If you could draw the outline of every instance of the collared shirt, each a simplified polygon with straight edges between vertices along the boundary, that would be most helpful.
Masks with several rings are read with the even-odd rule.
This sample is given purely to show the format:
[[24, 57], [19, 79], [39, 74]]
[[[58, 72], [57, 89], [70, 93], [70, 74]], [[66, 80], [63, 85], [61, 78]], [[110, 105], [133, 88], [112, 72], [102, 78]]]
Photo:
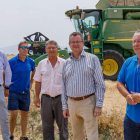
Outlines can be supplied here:
[[51, 63], [48, 58], [44, 59], [43, 60], [39, 62], [37, 69], [34, 76], [34, 80], [39, 81], [37, 82], [41, 82], [41, 92], [39, 93], [43, 94], [47, 94], [51, 96], [52, 97], [54, 97], [58, 95], [62, 94], [62, 73], [63, 65], [65, 61], [64, 59], [57, 57], [57, 61], [54, 67], [54, 69], [51, 64]]
[[[118, 76], [118, 81], [124, 84], [126, 84], [127, 89], [130, 94], [131, 94], [131, 91], [134, 92], [140, 93], [140, 67], [138, 67], [138, 58], [136, 54], [135, 56], [128, 58], [124, 63]], [[138, 103], [135, 105], [131, 105], [127, 103], [127, 107], [126, 112], [127, 116], [133, 121], [137, 123], [140, 123], [140, 103]]]
[[138, 62], [137, 65], [137, 71], [138, 69], [139, 67], [140, 69], [140, 64]]
[[62, 73], [63, 81], [62, 100], [63, 110], [67, 109], [68, 108], [67, 103], [68, 96], [71, 97], [81, 97], [92, 94], [92, 93], [96, 92], [96, 106], [101, 107], [102, 107], [104, 98], [105, 89], [105, 85], [101, 68], [99, 60], [95, 55], [88, 53], [87, 53], [83, 50], [79, 57], [79, 58], [77, 61], [73, 56], [73, 55], [68, 59], [66, 61], [63, 68], [63, 75]]
[[0, 83], [2, 86], [3, 82], [3, 69], [5, 73], [5, 85], [7, 85], [7, 86], [11, 84], [11, 77], [12, 75], [10, 67], [6, 56], [1, 50], [0, 53]]
[[31, 71], [34, 71], [35, 69], [35, 63], [32, 59], [27, 56], [26, 57], [25, 61], [24, 62], [21, 60], [20, 60], [18, 55], [9, 60], [10, 68], [11, 66], [12, 76], [12, 83], [9, 87], [9, 90], [20, 92], [23, 92], [29, 90], [30, 86], [30, 75]]

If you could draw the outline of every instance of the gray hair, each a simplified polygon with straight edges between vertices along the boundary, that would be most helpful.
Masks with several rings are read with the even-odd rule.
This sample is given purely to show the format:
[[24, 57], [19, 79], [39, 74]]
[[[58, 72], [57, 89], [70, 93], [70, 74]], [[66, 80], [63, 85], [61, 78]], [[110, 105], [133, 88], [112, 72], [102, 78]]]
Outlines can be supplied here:
[[18, 44], [18, 48], [20, 48], [22, 44], [28, 44], [28, 42], [26, 41], [22, 41]]
[[140, 30], [138, 30], [134, 33], [133, 38], [135, 34], [140, 34]]
[[45, 47], [46, 49], [48, 44], [53, 44], [58, 48], [59, 48], [58, 43], [56, 41], [52, 40], [48, 40], [46, 43], [46, 47]]
[[75, 36], [79, 35], [81, 38], [83, 42], [84, 40], [82, 33], [78, 32], [74, 32], [70, 34], [69, 38], [69, 42], [70, 42], [71, 36]]

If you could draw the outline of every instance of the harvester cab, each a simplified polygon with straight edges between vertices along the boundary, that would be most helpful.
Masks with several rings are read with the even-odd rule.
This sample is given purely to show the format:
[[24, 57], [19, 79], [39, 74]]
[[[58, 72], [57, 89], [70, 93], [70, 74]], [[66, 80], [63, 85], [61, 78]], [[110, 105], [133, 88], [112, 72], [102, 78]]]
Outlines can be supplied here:
[[64, 13], [71, 19], [73, 19], [73, 23], [75, 27], [75, 30], [82, 33], [84, 37], [85, 46], [88, 48], [84, 51], [97, 55], [99, 59], [101, 64], [104, 76], [105, 79], [116, 80], [120, 70], [124, 62], [127, 58], [132, 56], [135, 55], [132, 48], [132, 39], [133, 35], [136, 30], [140, 29], [140, 4], [139, 0], [100, 0], [96, 5], [96, 9], [79, 9], [78, 7], [75, 9], [67, 11]]

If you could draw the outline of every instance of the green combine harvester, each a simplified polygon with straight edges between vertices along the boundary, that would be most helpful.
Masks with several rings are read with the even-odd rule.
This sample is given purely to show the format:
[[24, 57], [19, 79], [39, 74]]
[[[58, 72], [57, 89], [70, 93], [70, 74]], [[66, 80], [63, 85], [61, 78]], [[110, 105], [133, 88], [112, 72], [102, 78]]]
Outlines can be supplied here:
[[[100, 61], [104, 76], [105, 79], [116, 80], [120, 70], [125, 60], [126, 59], [136, 54], [133, 52], [132, 43], [132, 39], [134, 32], [140, 29], [140, 2], [139, 2], [135, 0], [128, 2], [128, 0], [121, 0], [121, 2], [119, 2], [119, 0], [114, 1], [110, 0], [111, 1], [105, 0], [101, 0], [97, 3], [96, 8], [98, 9], [80, 9], [77, 7], [76, 9], [70, 10], [65, 12], [66, 16], [73, 20], [74, 25], [76, 31], [81, 32], [84, 36], [84, 40], [86, 48], [84, 50], [87, 52], [97, 55]], [[59, 50], [58, 54], [61, 58], [62, 55], [66, 60], [69, 56], [67, 50]], [[37, 64], [40, 60], [44, 59], [44, 56], [40, 56], [40, 57], [34, 60]]]

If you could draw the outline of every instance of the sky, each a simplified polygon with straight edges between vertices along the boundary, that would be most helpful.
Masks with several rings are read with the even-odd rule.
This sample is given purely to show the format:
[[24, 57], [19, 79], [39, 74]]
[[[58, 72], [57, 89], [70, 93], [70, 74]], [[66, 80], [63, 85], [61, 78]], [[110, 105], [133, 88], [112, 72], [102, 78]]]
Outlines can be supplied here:
[[75, 31], [74, 25], [73, 24], [70, 20], [65, 14], [65, 11], [73, 9], [75, 9], [77, 5], [81, 9], [95, 9], [95, 6], [99, 0], [69, 0], [71, 1], [65, 0], [0, 0], [0, 7], [1, 5], [0, 12], [0, 48], [3, 47], [11, 46], [19, 43], [19, 42], [24, 40], [23, 38], [36, 32], [40, 32], [50, 39], [57, 41], [60, 47], [63, 46], [68, 46], [68, 42], [69, 34]]

